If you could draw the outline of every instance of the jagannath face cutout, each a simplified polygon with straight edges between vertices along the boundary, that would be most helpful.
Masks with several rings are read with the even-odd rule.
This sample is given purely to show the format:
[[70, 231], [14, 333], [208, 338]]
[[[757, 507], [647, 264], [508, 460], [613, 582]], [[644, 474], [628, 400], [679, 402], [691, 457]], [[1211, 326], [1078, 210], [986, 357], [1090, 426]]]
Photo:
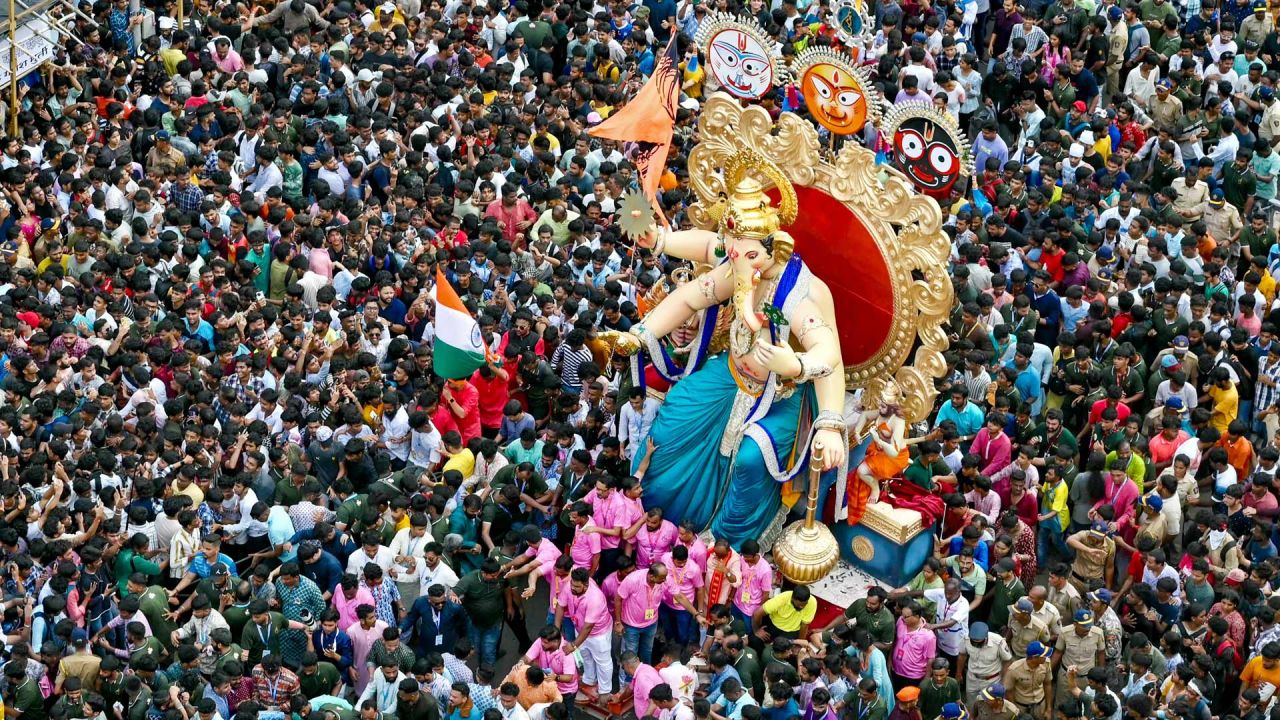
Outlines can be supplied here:
[[814, 120], [834, 134], [845, 135], [856, 133], [863, 128], [876, 105], [868, 90], [871, 86], [864, 75], [843, 57], [828, 51], [817, 51], [803, 54], [796, 63], [801, 73], [801, 90], [807, 107]]
[[759, 29], [730, 16], [718, 15], [703, 22], [698, 34], [699, 44], [703, 49], [708, 71], [725, 92], [742, 99], [759, 99], [772, 88], [776, 75], [776, 70], [770, 43]]
[[924, 194], [937, 198], [946, 198], [959, 179], [972, 174], [972, 162], [969, 147], [953, 118], [928, 106], [908, 106], [890, 118], [885, 127], [891, 146], [892, 163]]

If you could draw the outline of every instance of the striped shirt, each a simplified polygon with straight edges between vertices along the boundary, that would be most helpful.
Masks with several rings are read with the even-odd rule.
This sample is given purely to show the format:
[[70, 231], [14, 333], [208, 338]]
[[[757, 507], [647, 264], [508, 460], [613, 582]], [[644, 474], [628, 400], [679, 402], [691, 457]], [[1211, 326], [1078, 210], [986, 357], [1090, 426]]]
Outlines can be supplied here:
[[1033, 26], [1030, 31], [1026, 30], [1024, 23], [1018, 23], [1012, 29], [1010, 35], [1010, 42], [1015, 39], [1022, 38], [1026, 41], [1026, 47], [1025, 52], [1028, 54], [1033, 54], [1043, 45], [1048, 44], [1049, 40], [1047, 35], [1043, 29], [1038, 26]]
[[558, 372], [565, 390], [577, 393], [581, 393], [581, 380], [579, 376], [580, 367], [586, 363], [591, 362], [593, 358], [591, 352], [585, 345], [576, 350], [571, 349], [567, 344], [563, 344], [556, 349], [552, 359], [552, 365]]
[[1268, 378], [1275, 383], [1280, 383], [1280, 361], [1272, 361], [1269, 354], [1262, 357], [1259, 361], [1259, 369], [1258, 376], [1260, 381], [1256, 385], [1254, 411], [1259, 412], [1271, 407], [1277, 400], [1277, 387], [1265, 385], [1261, 381], [1262, 377]]

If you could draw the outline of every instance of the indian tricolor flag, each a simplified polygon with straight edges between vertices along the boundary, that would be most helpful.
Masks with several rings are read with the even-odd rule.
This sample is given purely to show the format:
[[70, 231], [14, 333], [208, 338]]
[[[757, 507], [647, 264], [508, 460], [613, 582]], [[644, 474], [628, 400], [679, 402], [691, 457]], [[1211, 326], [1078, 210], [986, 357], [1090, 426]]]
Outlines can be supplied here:
[[441, 269], [437, 268], [435, 288], [435, 329], [433, 365], [436, 373], [446, 379], [467, 379], [485, 363], [488, 351], [478, 324], [465, 307]]

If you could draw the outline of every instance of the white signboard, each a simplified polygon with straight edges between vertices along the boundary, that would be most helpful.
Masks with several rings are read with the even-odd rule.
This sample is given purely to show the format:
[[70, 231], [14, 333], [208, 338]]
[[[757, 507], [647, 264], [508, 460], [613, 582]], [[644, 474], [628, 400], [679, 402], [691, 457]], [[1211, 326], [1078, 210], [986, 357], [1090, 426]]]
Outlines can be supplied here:
[[[17, 27], [18, 54], [18, 77], [21, 78], [34, 71], [43, 63], [53, 59], [58, 39], [58, 31], [42, 18], [31, 18]], [[0, 42], [0, 88], [7, 88], [10, 83], [10, 44], [7, 37], [1, 37]]]

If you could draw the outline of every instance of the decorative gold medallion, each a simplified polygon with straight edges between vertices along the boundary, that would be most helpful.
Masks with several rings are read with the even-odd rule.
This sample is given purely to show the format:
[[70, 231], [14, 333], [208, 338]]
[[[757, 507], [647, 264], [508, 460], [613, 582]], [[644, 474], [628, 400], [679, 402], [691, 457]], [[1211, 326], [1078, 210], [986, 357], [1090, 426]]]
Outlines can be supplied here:
[[633, 190], [625, 194], [619, 210], [619, 226], [623, 233], [632, 238], [642, 237], [656, 228], [651, 205], [641, 192]]
[[875, 550], [874, 546], [867, 538], [859, 536], [854, 538], [852, 542], [852, 547], [855, 557], [865, 562], [871, 561], [875, 555]]

